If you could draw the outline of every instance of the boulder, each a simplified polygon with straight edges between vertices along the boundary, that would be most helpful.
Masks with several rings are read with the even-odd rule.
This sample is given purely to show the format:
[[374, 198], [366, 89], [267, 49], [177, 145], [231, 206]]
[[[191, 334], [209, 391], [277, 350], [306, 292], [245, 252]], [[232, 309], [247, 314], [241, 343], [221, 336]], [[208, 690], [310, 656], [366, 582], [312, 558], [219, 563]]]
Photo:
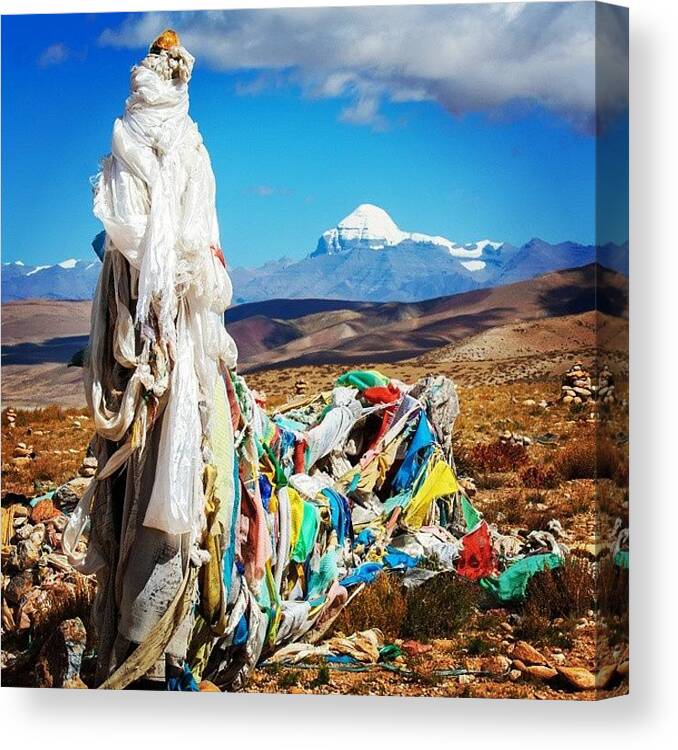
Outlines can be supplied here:
[[571, 667], [559, 666], [557, 669], [558, 674], [572, 687], [578, 690], [590, 690], [596, 688], [596, 676], [586, 668], [578, 667]]
[[40, 501], [32, 508], [31, 515], [31, 520], [34, 524], [48, 520], [59, 514], [59, 511], [55, 508], [51, 499], [45, 499]]
[[549, 680], [557, 676], [558, 673], [557, 670], [551, 667], [539, 665], [532, 665], [527, 667], [527, 671], [531, 676], [536, 678], [545, 680]]
[[521, 661], [528, 665], [549, 665], [549, 662], [543, 654], [526, 642], [521, 640], [515, 644], [511, 654], [514, 661], [517, 660]]

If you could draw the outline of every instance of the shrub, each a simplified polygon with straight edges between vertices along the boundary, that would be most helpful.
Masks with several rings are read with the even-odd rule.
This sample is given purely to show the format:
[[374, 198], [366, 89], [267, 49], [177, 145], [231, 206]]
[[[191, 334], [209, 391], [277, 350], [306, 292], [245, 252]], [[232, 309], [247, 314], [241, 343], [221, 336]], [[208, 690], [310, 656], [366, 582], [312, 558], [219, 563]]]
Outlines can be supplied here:
[[554, 469], [564, 480], [587, 479], [609, 479], [620, 480], [618, 484], [623, 484], [628, 478], [628, 461], [619, 448], [606, 438], [596, 440], [594, 435], [587, 435], [569, 443], [559, 453], [554, 462]]
[[523, 485], [529, 489], [551, 489], [556, 487], [559, 482], [559, 477], [557, 472], [551, 467], [547, 467], [543, 468], [535, 465], [528, 465], [519, 472], [520, 479]]
[[488, 444], [479, 443], [466, 450], [461, 463], [473, 473], [507, 472], [516, 470], [527, 462], [528, 455], [526, 448], [522, 445], [497, 441]]
[[[547, 642], [564, 647], [570, 647], [572, 639], [568, 633], [573, 627], [575, 618], [595, 608], [596, 589], [593, 568], [586, 560], [572, 557], [566, 559], [560, 567], [540, 572], [533, 576], [528, 585], [520, 623], [516, 630], [518, 636], [527, 640]], [[554, 627], [553, 622], [554, 618], [563, 618], [563, 623], [558, 627]]]
[[452, 573], [441, 573], [408, 592], [406, 597], [407, 611], [403, 627], [403, 637], [422, 639], [453, 636], [466, 624], [473, 613], [480, 599], [481, 591], [478, 586]]
[[483, 656], [489, 654], [493, 649], [492, 644], [480, 636], [476, 635], [469, 639], [466, 645], [466, 650], [469, 656]]
[[333, 625], [332, 631], [350, 634], [356, 632], [372, 628], [378, 628], [388, 637], [394, 638], [399, 636], [405, 619], [407, 607], [401, 587], [397, 578], [383, 572], [374, 582], [366, 586], [363, 590], [341, 613]]
[[600, 562], [596, 584], [597, 604], [601, 614], [606, 615], [624, 616], [628, 613], [629, 595], [629, 570], [616, 567], [612, 558], [608, 556]]
[[277, 682], [278, 686], [282, 691], [298, 685], [300, 680], [301, 675], [298, 670], [288, 670], [282, 672], [278, 677]]
[[330, 684], [330, 668], [326, 665], [322, 665], [318, 670], [317, 674], [310, 684], [311, 687], [317, 687]]

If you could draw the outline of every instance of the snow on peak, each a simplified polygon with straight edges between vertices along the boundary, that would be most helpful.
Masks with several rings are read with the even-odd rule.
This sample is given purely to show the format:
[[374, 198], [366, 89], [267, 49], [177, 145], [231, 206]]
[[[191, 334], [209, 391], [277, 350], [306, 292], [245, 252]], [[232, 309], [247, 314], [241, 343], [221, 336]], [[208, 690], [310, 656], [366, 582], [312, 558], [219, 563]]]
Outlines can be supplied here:
[[397, 244], [407, 235], [400, 230], [394, 221], [384, 209], [369, 203], [360, 205], [337, 225], [338, 235], [347, 240], [373, 240], [382, 241], [386, 244], [392, 245]]
[[491, 249], [498, 250], [503, 243], [486, 240], [462, 245], [441, 236], [434, 236], [417, 232], [408, 232], [401, 230], [387, 212], [381, 207], [364, 202], [339, 222], [337, 226], [323, 233], [312, 256], [330, 255], [352, 250], [357, 247], [378, 250], [398, 245], [406, 241], [418, 244], [438, 247], [446, 251], [453, 257], [465, 260], [461, 264], [467, 271], [479, 271], [485, 268], [485, 262], [479, 259]]
[[44, 270], [48, 269], [52, 267], [51, 265], [38, 265], [26, 274], [26, 276], [31, 276], [43, 270]]
[[60, 267], [64, 269], [71, 269], [75, 267], [77, 263], [76, 259], [71, 258], [63, 261], [57, 264]]

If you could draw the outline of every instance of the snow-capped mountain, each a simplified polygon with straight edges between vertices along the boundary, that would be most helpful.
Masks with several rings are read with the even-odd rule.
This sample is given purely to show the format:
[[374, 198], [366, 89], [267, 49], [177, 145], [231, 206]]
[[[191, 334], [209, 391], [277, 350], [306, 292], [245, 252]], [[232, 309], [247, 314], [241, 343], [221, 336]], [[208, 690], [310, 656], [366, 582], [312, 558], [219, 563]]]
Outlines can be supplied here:
[[365, 203], [360, 205], [337, 225], [322, 234], [315, 250], [310, 257], [350, 252], [357, 249], [382, 250], [388, 247], [395, 247], [405, 243], [444, 249], [453, 257], [460, 259], [460, 263], [467, 271], [478, 271], [484, 269], [486, 264], [482, 258], [483, 252], [489, 249], [496, 252], [504, 243], [485, 240], [465, 245], [458, 244], [444, 237], [415, 232], [402, 231], [385, 210], [377, 206]]
[[101, 266], [100, 260], [93, 256], [91, 260], [84, 261], [71, 258], [52, 265], [29, 265], [19, 261], [2, 264], [2, 301], [6, 302], [15, 300], [32, 298], [81, 300], [93, 297]]
[[[278, 298], [316, 298], [370, 301], [417, 301], [526, 280], [551, 271], [578, 267], [595, 262], [628, 275], [628, 243], [598, 247], [570, 242], [552, 244], [536, 238], [519, 247], [504, 242], [485, 239], [470, 244], [460, 244], [444, 237], [402, 230], [384, 209], [368, 203], [359, 206], [332, 228], [322, 233], [313, 252], [299, 260], [287, 258], [269, 262], [260, 267], [231, 269], [235, 304]], [[2, 301], [35, 298], [68, 299], [88, 299], [93, 296], [100, 269], [100, 262], [93, 254], [90, 261], [70, 259], [53, 265], [26, 265], [20, 261], [2, 265]]]

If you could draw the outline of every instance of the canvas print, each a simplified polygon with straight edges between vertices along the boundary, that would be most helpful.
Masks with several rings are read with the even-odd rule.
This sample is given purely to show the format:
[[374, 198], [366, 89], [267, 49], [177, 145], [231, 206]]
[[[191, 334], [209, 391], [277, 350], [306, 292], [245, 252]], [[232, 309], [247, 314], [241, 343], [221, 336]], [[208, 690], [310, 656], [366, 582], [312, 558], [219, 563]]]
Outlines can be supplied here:
[[557, 2], [3, 16], [2, 29], [2, 685], [17, 687], [589, 700], [624, 695], [629, 686], [628, 299], [628, 14], [626, 8], [594, 2]]

